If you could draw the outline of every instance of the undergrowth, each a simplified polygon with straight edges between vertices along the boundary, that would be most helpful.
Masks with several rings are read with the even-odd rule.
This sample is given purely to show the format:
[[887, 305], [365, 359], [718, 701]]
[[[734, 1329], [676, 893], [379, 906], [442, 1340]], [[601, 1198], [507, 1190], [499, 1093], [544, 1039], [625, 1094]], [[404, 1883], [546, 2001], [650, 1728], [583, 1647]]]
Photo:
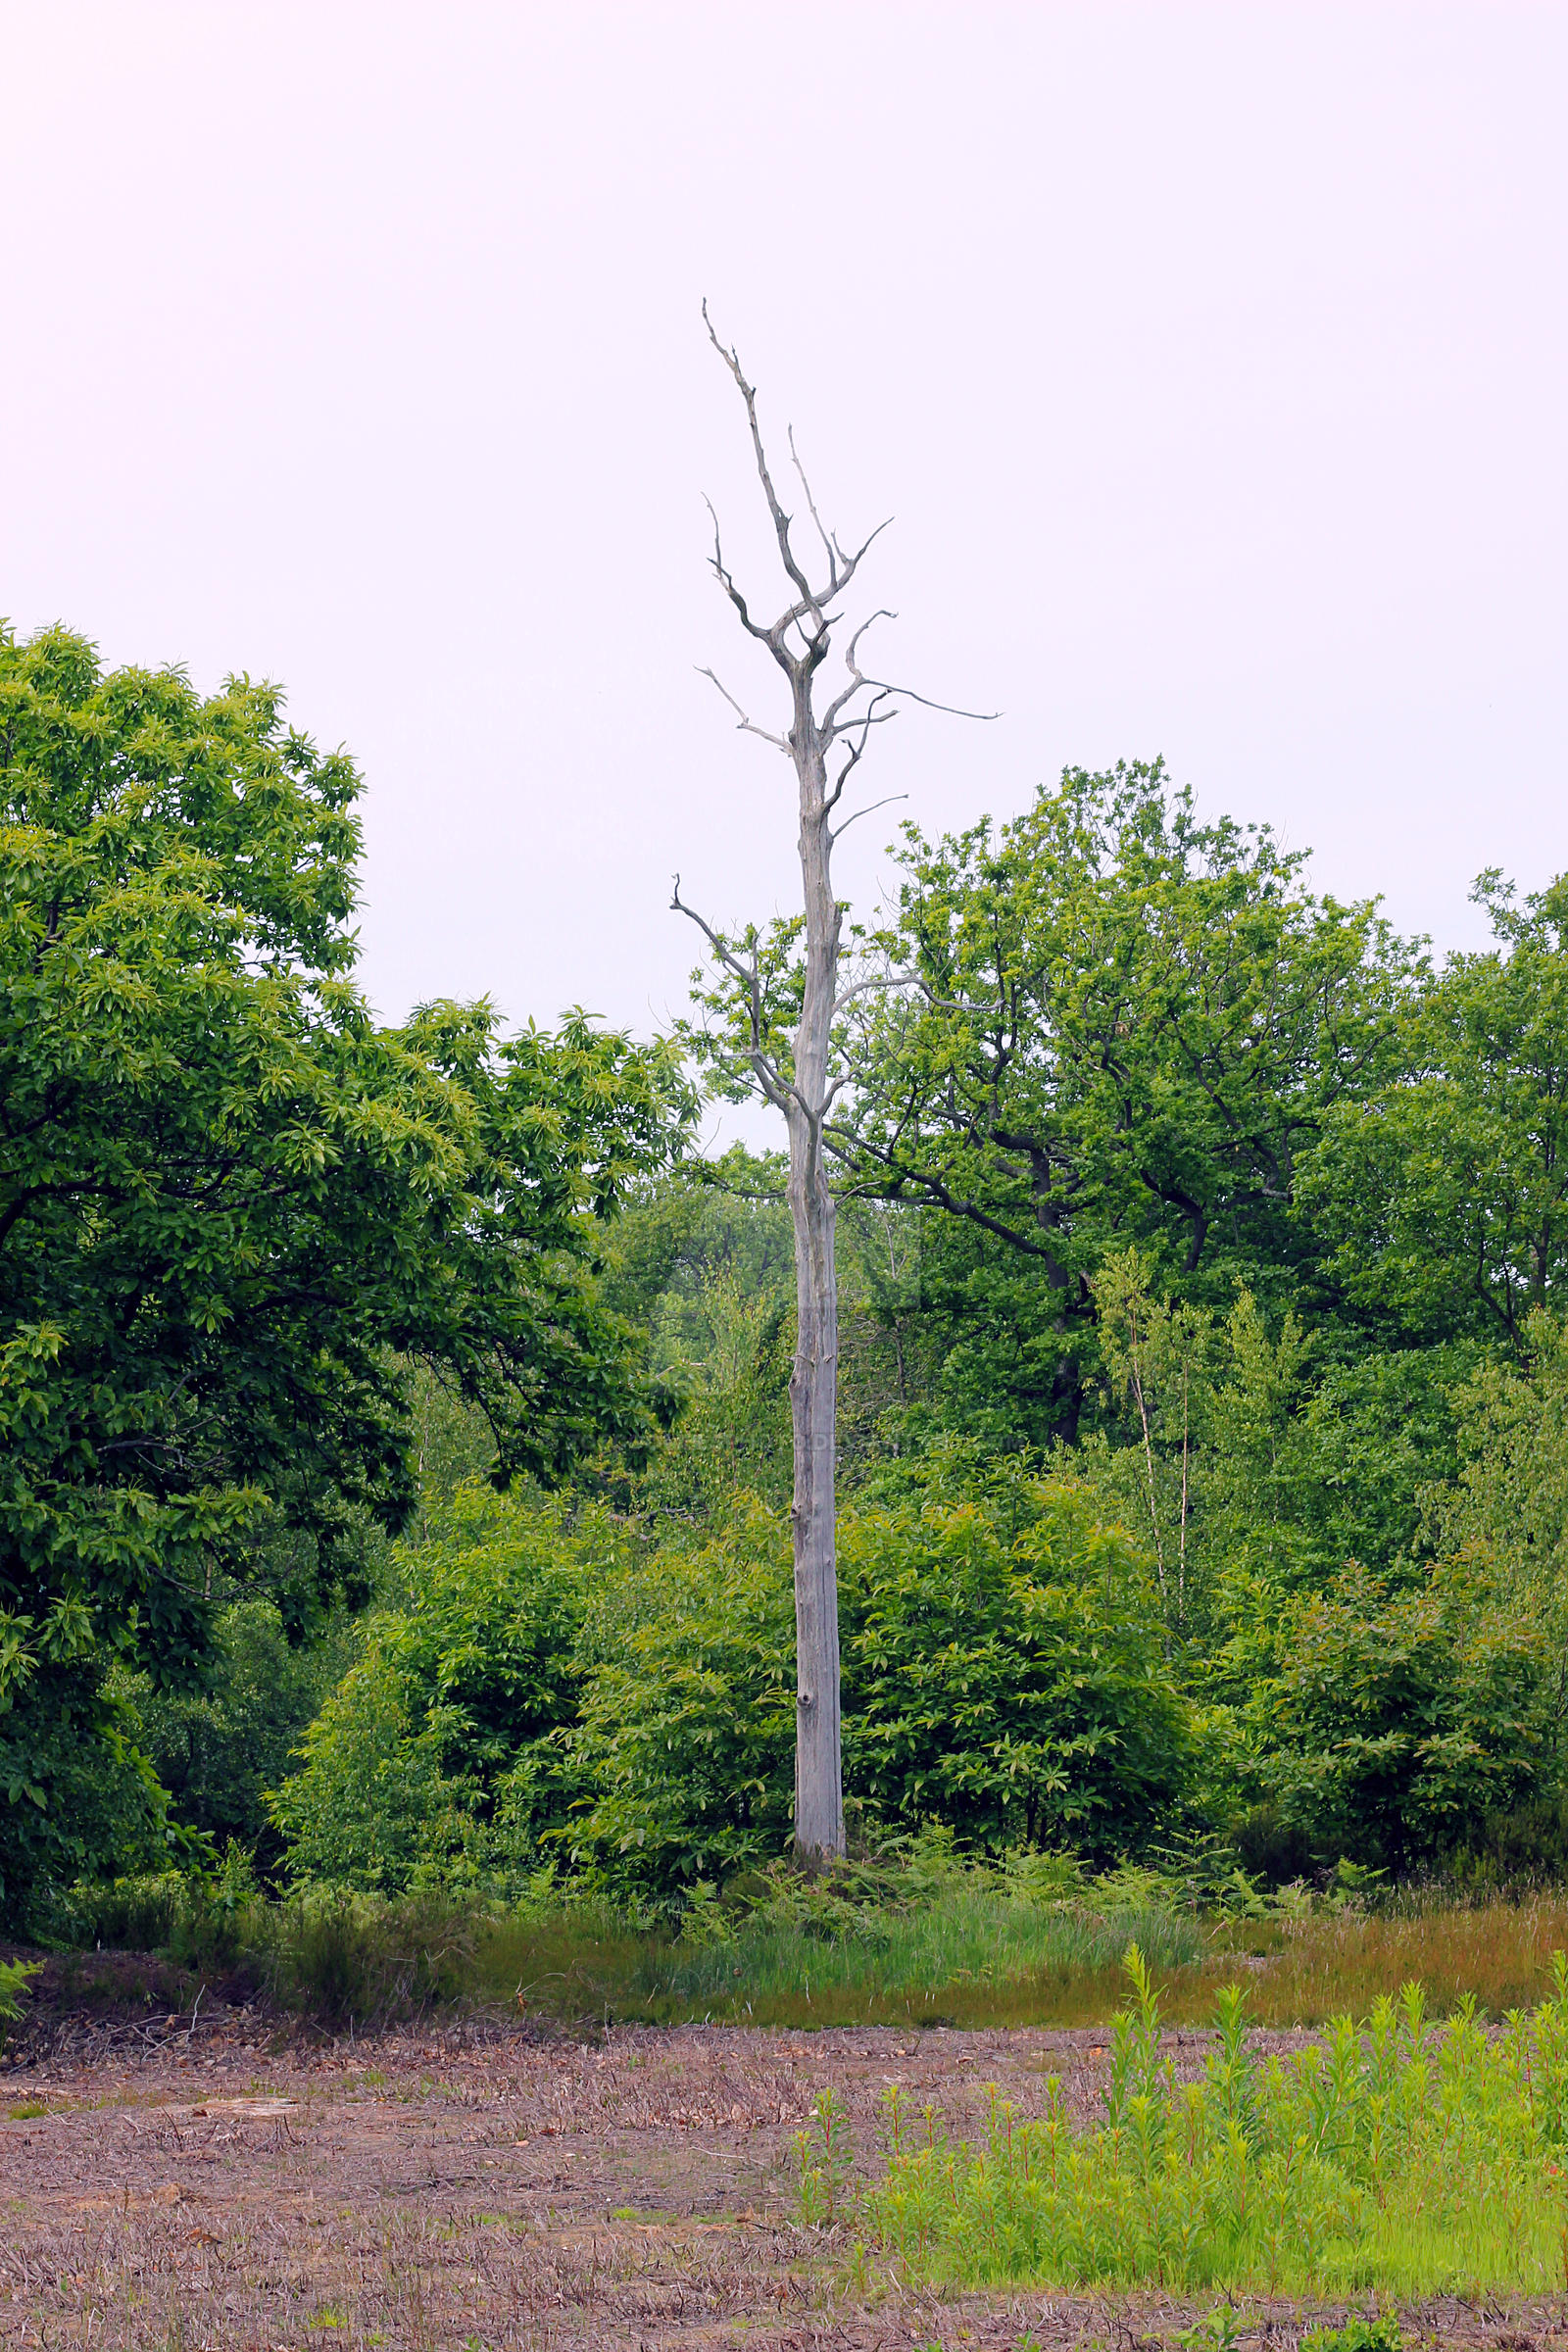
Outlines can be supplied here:
[[[1128, 1951], [1134, 2000], [1112, 2019], [1109, 2073], [1098, 2125], [1075, 2132], [1057, 2079], [1047, 2082], [1045, 2116], [1026, 2122], [995, 2094], [984, 2146], [949, 2143], [933, 2109], [912, 2120], [897, 2087], [888, 2093], [886, 2170], [860, 2201], [858, 2216], [879, 2242], [924, 2278], [975, 2285], [1029, 2282], [1077, 2288], [1147, 2282], [1190, 2292], [1223, 2287], [1290, 2293], [1549, 2291], [1568, 2284], [1568, 2205], [1563, 2167], [1568, 2126], [1568, 1962], [1556, 1952], [1549, 1997], [1488, 2034], [1472, 2000], [1434, 2030], [1418, 1984], [1376, 2001], [1364, 2027], [1342, 2015], [1319, 2041], [1283, 2058], [1253, 2055], [1242, 1990], [1231, 1986], [1217, 2002], [1216, 2038], [1200, 2079], [1183, 2082], [1161, 2045], [1158, 1996], [1142, 1954]], [[802, 2218], [814, 2220], [842, 2197], [846, 2153], [819, 2102], [812, 2135], [802, 2135]]]
[[1266, 1901], [1239, 1878], [1199, 1890], [1176, 1873], [1128, 1868], [1092, 1878], [1066, 1857], [1030, 1855], [995, 1867], [966, 1861], [938, 1839], [813, 1881], [781, 1865], [724, 1892], [698, 1885], [679, 1918], [635, 1918], [543, 1871], [519, 1903], [432, 1891], [393, 1899], [318, 1886], [268, 1898], [237, 1848], [209, 1881], [169, 1876], [74, 1889], [54, 1940], [64, 1948], [153, 1952], [204, 1983], [245, 1979], [266, 2001], [336, 2028], [465, 2003], [566, 2022], [732, 2023], [804, 2028], [853, 2025], [1102, 2026], [1122, 1997], [1121, 1956], [1132, 1941], [1143, 1951], [1171, 2023], [1206, 2023], [1222, 1988], [1242, 1982], [1258, 2025], [1317, 2025], [1420, 1981], [1438, 2016], [1470, 1999], [1490, 2018], [1536, 2000], [1549, 1951], [1568, 1942], [1568, 1906], [1559, 1896], [1459, 1903], [1435, 1891], [1391, 1897], [1348, 1875], [1311, 1897], [1298, 1887]]

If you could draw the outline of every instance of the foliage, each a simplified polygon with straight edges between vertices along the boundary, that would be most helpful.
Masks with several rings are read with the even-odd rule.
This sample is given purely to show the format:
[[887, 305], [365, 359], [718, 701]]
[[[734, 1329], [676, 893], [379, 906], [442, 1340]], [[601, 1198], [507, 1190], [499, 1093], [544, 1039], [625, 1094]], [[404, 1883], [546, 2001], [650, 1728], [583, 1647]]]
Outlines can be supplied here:
[[1436, 1551], [1475, 1557], [1501, 1593], [1556, 1620], [1568, 1582], [1568, 1328], [1538, 1308], [1522, 1323], [1523, 1361], [1486, 1363], [1458, 1390], [1460, 1465], [1451, 1481], [1431, 1481], [1421, 1493], [1429, 1539]]
[[[178, 671], [102, 673], [88, 645], [57, 629], [23, 645], [0, 639], [0, 1608], [4, 1614], [0, 1707], [50, 1666], [98, 1669], [113, 1655], [175, 1680], [209, 1648], [213, 1578], [245, 1581], [264, 1520], [309, 1536], [306, 1584], [330, 1590], [346, 1516], [401, 1525], [415, 1505], [406, 1383], [396, 1352], [438, 1360], [490, 1419], [502, 1464], [558, 1476], [608, 1429], [631, 1439], [648, 1419], [622, 1333], [595, 1297], [585, 1211], [609, 1212], [629, 1177], [662, 1158], [685, 1106], [671, 1059], [570, 1017], [558, 1038], [533, 1030], [504, 1043], [489, 1005], [424, 1007], [402, 1032], [377, 1031], [352, 983], [356, 771], [284, 727], [278, 691], [236, 678], [205, 702]], [[16, 1909], [48, 1849], [14, 1838], [2, 1901]], [[38, 1775], [9, 1804], [62, 1801]]]
[[147, 1674], [122, 1678], [112, 1686], [122, 1694], [136, 1724], [136, 1739], [181, 1822], [211, 1838], [219, 1849], [235, 1839], [271, 1869], [282, 1852], [267, 1804], [267, 1792], [288, 1777], [293, 1750], [348, 1665], [354, 1634], [340, 1621], [309, 1643], [289, 1642], [277, 1604], [268, 1597], [234, 1601], [214, 1620], [212, 1652], [198, 1687], [159, 1688]]
[[1557, 1666], [1544, 1627], [1499, 1605], [1467, 1562], [1444, 1562], [1417, 1587], [1400, 1592], [1353, 1564], [1297, 1609], [1282, 1643], [1286, 1672], [1257, 1686], [1250, 1704], [1258, 1740], [1257, 1783], [1273, 1797], [1284, 1820], [1303, 1828], [1317, 1852], [1345, 1852], [1400, 1869], [1452, 1848], [1489, 1814], [1508, 1813], [1535, 1794], [1552, 1727]]
[[8, 2021], [14, 2021], [22, 2015], [22, 2006], [29, 1981], [37, 1973], [40, 1964], [35, 1962], [0, 1960], [0, 2039], [3, 2039], [3, 2024]]
[[[379, 1030], [352, 981], [358, 774], [285, 727], [277, 691], [240, 678], [202, 699], [179, 673], [102, 672], [89, 647], [54, 630], [0, 655], [0, 1921], [49, 1935], [106, 1872], [189, 1940], [239, 1865], [365, 1901], [514, 1901], [545, 1882], [677, 1927], [683, 1966], [720, 1971], [738, 1936], [819, 1936], [872, 1911], [842, 1873], [788, 1921], [772, 1864], [790, 1837], [795, 1690], [789, 1562], [793, 1244], [774, 1156], [677, 1157], [690, 1102], [672, 1054], [603, 1033], [581, 1016], [507, 1040], [487, 1005], [436, 1004]], [[1132, 1857], [1260, 1922], [1367, 1872], [1452, 1871], [1481, 1886], [1568, 1867], [1568, 1401], [1564, 893], [1480, 880], [1496, 946], [1434, 970], [1367, 906], [1317, 896], [1268, 830], [1203, 819], [1158, 766], [1068, 773], [1012, 823], [936, 842], [906, 833], [897, 916], [858, 942], [838, 1023], [840, 1586], [846, 1763], [862, 1843], [945, 1835], [1040, 1882]], [[756, 936], [764, 1040], [787, 1069], [801, 978], [798, 923]], [[702, 1048], [722, 1083], [751, 1011], [710, 976]]]
[[424, 1540], [408, 1565], [408, 1604], [368, 1621], [360, 1654], [303, 1738], [301, 1769], [270, 1793], [271, 1818], [287, 1839], [290, 1869], [304, 1881], [397, 1893], [434, 1886], [512, 1885], [540, 1865], [542, 1841], [559, 1829], [577, 1784], [571, 1752], [563, 1736], [576, 1720], [584, 1671], [581, 1643], [587, 1579], [564, 1505], [525, 1495], [503, 1497], [470, 1484], [430, 1514]]
[[[959, 1493], [970, 1482], [953, 1455], [885, 1471], [881, 1486], [841, 1515], [838, 1533], [846, 1773], [848, 1791], [887, 1824], [939, 1820], [983, 1845], [1072, 1834], [1090, 1850], [1116, 1851], [1136, 1843], [1181, 1784], [1189, 1736], [1184, 1706], [1166, 1668], [1141, 1564], [1118, 1531], [1098, 1524], [1087, 1498], [1069, 1486], [1004, 1472], [991, 1492]], [[787, 1526], [758, 1507], [699, 1547], [664, 1546], [646, 1557], [624, 1588], [625, 1626], [585, 1694], [582, 1759], [597, 1791], [574, 1839], [617, 1883], [653, 1891], [728, 1875], [778, 1848], [788, 1834], [793, 1686]]]
[[1371, 2319], [1354, 2316], [1341, 2328], [1313, 2328], [1301, 2338], [1302, 2352], [1401, 2352], [1402, 2338], [1396, 2323], [1386, 2315]]
[[1568, 1270], [1568, 876], [1522, 901], [1494, 870], [1481, 876], [1472, 895], [1491, 914], [1498, 945], [1490, 953], [1454, 956], [1439, 980], [1401, 1006], [1396, 1064], [1385, 1083], [1336, 1102], [1306, 1175], [1304, 1194], [1336, 1247], [1333, 1268], [1352, 1300], [1429, 1338], [1473, 1329], [1522, 1348], [1526, 1318], [1554, 1298]]
[[1076, 2287], [1144, 2282], [1189, 2291], [1218, 2286], [1321, 2293], [1555, 2286], [1561, 2273], [1560, 2174], [1568, 2116], [1568, 1974], [1559, 1953], [1553, 1995], [1492, 2038], [1469, 2008], [1435, 2033], [1428, 2030], [1419, 1986], [1376, 2005], [1364, 2029], [1341, 2017], [1325, 2038], [1286, 2057], [1258, 2058], [1250, 2046], [1242, 1992], [1221, 1996], [1216, 2036], [1200, 2081], [1183, 2085], [1160, 2046], [1158, 2000], [1137, 1947], [1127, 1954], [1135, 2001], [1115, 2019], [1102, 2122], [1076, 2133], [1054, 2078], [1040, 2121], [1022, 2121], [996, 2095], [985, 2147], [949, 2146], [929, 2109], [923, 2132], [912, 2127], [898, 2089], [889, 2092], [887, 2168], [865, 2198], [865, 2220], [919, 2274], [976, 2284], [1025, 2280]]
[[845, 1746], [848, 1785], [886, 1820], [939, 1820], [984, 1847], [1070, 1841], [1101, 1857], [1136, 1848], [1181, 1791], [1191, 1738], [1186, 1709], [1164, 1656], [1156, 1607], [1140, 1558], [1119, 1529], [1099, 1523], [1090, 1497], [1067, 1482], [1011, 1478], [995, 1494], [950, 1498], [922, 1464], [910, 1499], [847, 1513], [840, 1532], [841, 1605], [845, 1619]]
[[1094, 775], [1071, 769], [1019, 819], [933, 844], [907, 827], [898, 923], [872, 946], [916, 985], [873, 991], [858, 1003], [855, 1099], [834, 1133], [851, 1186], [935, 1205], [1002, 1244], [1035, 1271], [1038, 1313], [1055, 1331], [1054, 1425], [1069, 1441], [1075, 1432], [1083, 1363], [1094, 1364], [1095, 1276], [1106, 1250], [1138, 1244], [1185, 1296], [1216, 1305], [1244, 1281], [1269, 1301], [1311, 1270], [1312, 1239], [1292, 1213], [1298, 1165], [1342, 1097], [1362, 1098], [1391, 1059], [1392, 1012], [1421, 967], [1370, 907], [1312, 898], [1300, 885], [1301, 855], [1282, 851], [1267, 830], [1198, 821], [1189, 793], [1171, 789], [1158, 763]]
[[[636, 1901], [675, 1907], [779, 1851], [789, 1838], [794, 1682], [788, 1526], [781, 1514], [751, 1502], [698, 1541], [667, 1519], [642, 1526], [537, 1496], [499, 1498], [472, 1485], [430, 1513], [424, 1542], [398, 1554], [403, 1599], [367, 1623], [359, 1655], [303, 1738], [302, 1766], [270, 1799], [296, 1877], [373, 1890], [466, 1885], [514, 1890], [552, 1855]], [[1191, 1739], [1140, 1558], [1079, 1490], [1006, 1469], [987, 1481], [946, 1453], [885, 1474], [883, 1488], [840, 1523], [846, 1742], [852, 1791], [868, 1814], [892, 1825], [937, 1821], [983, 1847], [1070, 1836], [1092, 1854], [1136, 1847], [1182, 1783]]]
[[628, 1555], [602, 1621], [603, 1655], [584, 1690], [578, 1755], [586, 1800], [571, 1829], [570, 1853], [623, 1891], [667, 1901], [701, 1881], [723, 1882], [750, 1863], [777, 1852], [789, 1837], [795, 1699], [793, 1605], [787, 1522], [759, 1503], [743, 1504], [705, 1542], [671, 1540]]
[[177, 1818], [146, 1756], [136, 1743], [134, 1717], [104, 1682], [91, 1659], [38, 1662], [0, 1711], [0, 1881], [6, 1890], [5, 1912], [15, 1933], [48, 1932], [58, 1892], [77, 1878], [98, 1872], [107, 1856], [131, 1869], [201, 1866], [207, 1858], [205, 1840]]

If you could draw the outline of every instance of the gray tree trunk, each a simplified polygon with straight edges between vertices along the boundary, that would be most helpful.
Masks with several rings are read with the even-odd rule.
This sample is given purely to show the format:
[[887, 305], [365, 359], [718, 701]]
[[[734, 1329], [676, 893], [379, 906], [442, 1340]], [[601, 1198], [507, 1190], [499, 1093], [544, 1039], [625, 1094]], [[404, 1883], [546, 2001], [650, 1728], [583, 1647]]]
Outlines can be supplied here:
[[708, 1047], [727, 1078], [755, 1088], [785, 1117], [789, 1143], [788, 1192], [796, 1252], [798, 1330], [791, 1383], [794, 1451], [792, 1518], [797, 1643], [796, 1847], [807, 1867], [818, 1867], [845, 1852], [835, 1532], [836, 1430], [838, 1348], [834, 1199], [827, 1177], [828, 1117], [845, 1073], [835, 1069], [835, 1015], [867, 989], [906, 985], [912, 975], [884, 975], [839, 991], [841, 914], [832, 889], [831, 862], [835, 813], [874, 728], [891, 717], [904, 689], [864, 676], [858, 651], [870, 619], [856, 628], [844, 655], [845, 681], [817, 714], [813, 688], [839, 619], [838, 605], [877, 533], [848, 554], [822, 524], [790, 439], [790, 450], [822, 555], [814, 586], [791, 541], [792, 519], [779, 503], [760, 432], [754, 395], [733, 350], [722, 346], [710, 321], [709, 332], [741, 392], [790, 601], [770, 626], [755, 619], [724, 562], [715, 516], [712, 567], [749, 637], [766, 650], [790, 683], [793, 719], [787, 736], [760, 727], [709, 670], [745, 733], [757, 735], [791, 760], [798, 787], [805, 951], [799, 1017], [787, 1049], [769, 996], [780, 974], [752, 930], [740, 943], [724, 936], [681, 900], [678, 875], [672, 905], [702, 929], [725, 977], [719, 997], [725, 1027]]
[[798, 1309], [797, 1344], [790, 1386], [794, 1446], [792, 1522], [797, 1647], [796, 1844], [810, 1867], [845, 1852], [840, 1704], [841, 1678], [836, 1569], [836, 1424], [838, 1349], [834, 1199], [828, 1183], [822, 1132], [831, 1091], [830, 1059], [841, 920], [831, 884], [831, 839], [826, 760], [810, 708], [809, 674], [797, 682], [790, 749], [799, 781], [800, 844], [806, 933], [804, 995], [793, 1058], [795, 1099], [786, 1106], [790, 1161], [788, 1195], [794, 1229]]

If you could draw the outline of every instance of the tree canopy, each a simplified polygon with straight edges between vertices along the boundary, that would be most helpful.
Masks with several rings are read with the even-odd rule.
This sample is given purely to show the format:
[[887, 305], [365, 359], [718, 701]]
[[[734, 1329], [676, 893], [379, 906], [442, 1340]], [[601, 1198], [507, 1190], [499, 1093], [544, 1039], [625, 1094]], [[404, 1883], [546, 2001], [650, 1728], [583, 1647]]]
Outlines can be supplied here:
[[[205, 699], [178, 670], [104, 672], [83, 640], [58, 630], [0, 646], [0, 1700], [16, 1721], [64, 1675], [93, 1719], [102, 1661], [119, 1654], [166, 1678], [192, 1670], [208, 1648], [216, 1579], [245, 1580], [263, 1528], [291, 1527], [308, 1537], [309, 1572], [285, 1597], [297, 1615], [335, 1578], [344, 1527], [357, 1515], [395, 1531], [416, 1505], [406, 1366], [424, 1358], [488, 1419], [498, 1470], [557, 1478], [608, 1433], [628, 1442], [650, 1426], [650, 1396], [625, 1327], [601, 1304], [592, 1277], [595, 1219], [612, 1213], [628, 1179], [662, 1164], [690, 1106], [673, 1058], [569, 1015], [559, 1032], [505, 1037], [490, 1004], [431, 1004], [397, 1030], [378, 1027], [353, 979], [358, 772], [284, 725], [278, 690], [238, 676]], [[7, 1816], [25, 1846], [72, 1837], [23, 1739], [10, 1740]]]

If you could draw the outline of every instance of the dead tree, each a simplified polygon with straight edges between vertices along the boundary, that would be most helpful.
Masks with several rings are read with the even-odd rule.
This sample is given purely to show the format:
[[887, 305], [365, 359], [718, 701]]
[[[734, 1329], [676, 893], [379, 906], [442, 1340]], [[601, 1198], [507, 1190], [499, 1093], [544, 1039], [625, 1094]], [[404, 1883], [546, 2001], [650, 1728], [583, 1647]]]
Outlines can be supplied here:
[[[844, 1854], [835, 1505], [838, 1346], [834, 1200], [825, 1159], [824, 1125], [847, 1075], [835, 1062], [835, 1023], [851, 996], [900, 983], [904, 975], [882, 973], [840, 987], [842, 911], [832, 886], [832, 851], [839, 834], [864, 808], [834, 820], [874, 727], [893, 716], [906, 690], [867, 676], [858, 664], [861, 641], [873, 621], [893, 615], [874, 612], [853, 631], [844, 656], [845, 679], [818, 713], [814, 698], [845, 595], [884, 522], [850, 554], [823, 525], [789, 433], [790, 453], [817, 547], [806, 560], [792, 542], [793, 518], [780, 503], [760, 429], [755, 395], [734, 350], [721, 345], [704, 305], [703, 319], [744, 402], [757, 468], [787, 584], [787, 603], [771, 624], [758, 622], [725, 563], [716, 514], [711, 566], [746, 633], [765, 648], [787, 680], [792, 714], [787, 734], [760, 727], [710, 670], [705, 671], [736, 714], [739, 730], [759, 737], [792, 761], [797, 788], [804, 916], [775, 930], [799, 956], [771, 954], [754, 929], [737, 942], [717, 930], [681, 900], [677, 875], [672, 905], [701, 928], [729, 985], [733, 1059], [786, 1122], [797, 1280], [798, 1333], [790, 1386], [794, 1451], [792, 1518], [797, 1643], [796, 1848], [808, 1868]], [[796, 1019], [790, 1036], [776, 1018], [780, 978]]]

